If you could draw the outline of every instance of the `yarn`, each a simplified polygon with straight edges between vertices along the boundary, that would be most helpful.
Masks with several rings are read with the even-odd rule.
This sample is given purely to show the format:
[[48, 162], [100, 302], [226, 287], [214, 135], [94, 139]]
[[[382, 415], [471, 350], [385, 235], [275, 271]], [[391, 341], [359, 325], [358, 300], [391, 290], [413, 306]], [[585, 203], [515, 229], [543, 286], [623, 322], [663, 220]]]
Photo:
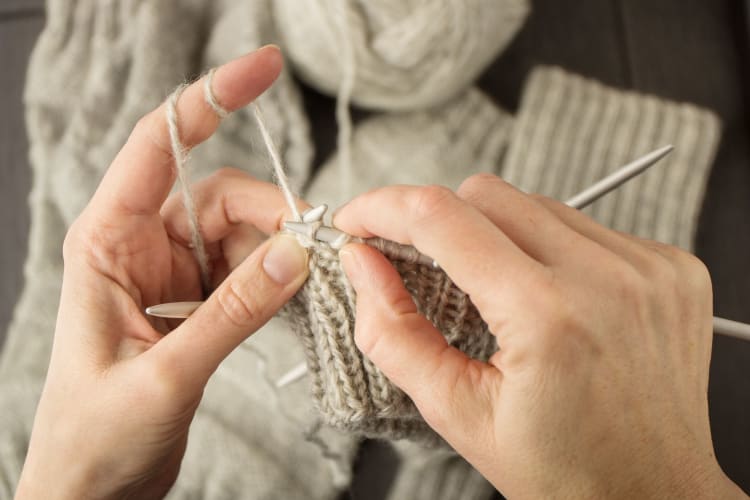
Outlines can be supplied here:
[[[171, 150], [181, 189], [183, 204], [186, 210], [191, 234], [191, 244], [200, 270], [202, 287], [205, 294], [210, 289], [211, 279], [211, 271], [204, 242], [201, 233], [195, 201], [190, 186], [190, 178], [187, 163], [187, 150], [181, 141], [180, 136], [177, 112], [177, 104], [181, 95], [188, 85], [182, 84], [176, 88], [167, 101], [166, 111], [168, 128], [171, 144]], [[209, 87], [211, 78], [206, 78], [206, 101], [213, 107], [218, 106]]]
[[[356, 60], [353, 46], [351, 42], [351, 35], [348, 20], [343, 16], [338, 17], [338, 30], [340, 34], [340, 44], [343, 55], [343, 71], [337, 95], [335, 114], [338, 127], [337, 146], [339, 152], [340, 164], [339, 172], [340, 176], [340, 191], [343, 198], [349, 198], [352, 183], [351, 146], [353, 126], [350, 109], [350, 104], [356, 78]], [[342, 12], [345, 12], [347, 0], [338, 0]]]
[[271, 160], [275, 175], [276, 180], [293, 215], [295, 221], [301, 221], [302, 219], [295, 202], [295, 197], [289, 185], [288, 177], [283, 166], [276, 147], [265, 124], [265, 122], [259, 103], [253, 103], [254, 114], [259, 129]]
[[[328, 424], [358, 434], [396, 439], [407, 438], [429, 444], [443, 442], [424, 421], [410, 398], [387, 379], [383, 373], [357, 349], [354, 339], [356, 294], [347, 279], [335, 250], [325, 245], [317, 245], [310, 254], [308, 279], [301, 289], [284, 308], [282, 313], [302, 341], [306, 354], [314, 403]], [[485, 361], [497, 350], [496, 340], [467, 295], [457, 287], [443, 271], [430, 265], [399, 259], [399, 255], [386, 255], [398, 271], [420, 312], [440, 330], [447, 342], [473, 358]]]
[[[343, 95], [347, 89], [346, 80], [355, 76], [351, 91], [351, 102], [363, 107], [391, 110], [408, 110], [426, 107], [441, 103], [468, 87], [518, 31], [529, 10], [528, 0], [385, 0], [374, 2], [347, 0], [278, 0], [273, 3], [274, 17], [287, 53], [299, 75], [310, 85], [325, 93]], [[348, 27], [346, 31], [348, 42], [343, 44], [336, 34], [344, 24]], [[356, 75], [352, 69], [356, 61]]]
[[[204, 240], [201, 234], [199, 219], [193, 194], [190, 188], [190, 179], [187, 161], [187, 151], [180, 138], [177, 111], [177, 104], [181, 95], [188, 85], [182, 84], [175, 89], [167, 101], [167, 122], [171, 143], [171, 147], [182, 195], [182, 200], [187, 214], [191, 236], [191, 244], [199, 266], [204, 294], [210, 291], [211, 271]], [[252, 104], [257, 123], [272, 164], [276, 180], [292, 213], [295, 220], [302, 221], [301, 216], [294, 200], [294, 195], [289, 185], [288, 177], [283, 166], [277, 149], [271, 137], [263, 117], [262, 110], [257, 102]], [[209, 71], [204, 79], [204, 99], [220, 120], [226, 118], [231, 113], [219, 104], [213, 92], [213, 80], [215, 73], [215, 68]]]

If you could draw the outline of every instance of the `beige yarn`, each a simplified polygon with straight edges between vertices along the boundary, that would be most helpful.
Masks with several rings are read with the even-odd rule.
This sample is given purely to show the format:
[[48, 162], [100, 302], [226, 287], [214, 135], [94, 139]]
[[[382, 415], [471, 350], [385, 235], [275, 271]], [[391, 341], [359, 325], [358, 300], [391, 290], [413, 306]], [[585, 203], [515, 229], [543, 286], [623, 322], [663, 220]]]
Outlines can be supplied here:
[[342, 56], [342, 35], [338, 26], [347, 25], [346, 38], [354, 51], [355, 79], [351, 95], [352, 102], [360, 106], [392, 110], [420, 109], [440, 103], [469, 87], [471, 83], [513, 37], [521, 26], [529, 10], [527, 0], [382, 0], [375, 2], [348, 0], [278, 0], [273, 2], [274, 16], [286, 51], [300, 76], [309, 84], [329, 94], [336, 94], [349, 71], [350, 59]]
[[[439, 442], [439, 438], [426, 424], [410, 399], [358, 350], [353, 337], [356, 306], [356, 296], [343, 271], [336, 251], [324, 244], [314, 246], [309, 262], [310, 276], [302, 289], [284, 309], [284, 314], [302, 340], [306, 353], [314, 401], [328, 424], [365, 435], [398, 439], [406, 438], [428, 442]], [[399, 254], [386, 254], [400, 274], [419, 311], [441, 331], [449, 343], [473, 358], [486, 361], [497, 348], [495, 340], [467, 295], [456, 286], [441, 269], [400, 259]]]

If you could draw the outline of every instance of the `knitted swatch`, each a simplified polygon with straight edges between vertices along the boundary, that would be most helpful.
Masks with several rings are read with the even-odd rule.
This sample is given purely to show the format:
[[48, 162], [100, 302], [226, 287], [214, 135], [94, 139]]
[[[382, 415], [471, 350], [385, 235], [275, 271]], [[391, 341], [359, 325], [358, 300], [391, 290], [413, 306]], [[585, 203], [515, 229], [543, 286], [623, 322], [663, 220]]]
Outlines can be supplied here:
[[[320, 244], [311, 249], [309, 263], [310, 275], [304, 286], [286, 306], [283, 313], [302, 340], [306, 352], [314, 401], [327, 422], [340, 428], [370, 436], [413, 439], [429, 443], [439, 442], [439, 437], [428, 427], [407, 395], [389, 381], [381, 371], [360, 353], [354, 342], [354, 323], [356, 307], [356, 295], [341, 267], [337, 251], [326, 245]], [[460, 290], [441, 269], [432, 266], [400, 260], [398, 254], [387, 255], [401, 276], [419, 311], [441, 331], [449, 343], [473, 358], [485, 361], [498, 349], [495, 340], [466, 293]]]

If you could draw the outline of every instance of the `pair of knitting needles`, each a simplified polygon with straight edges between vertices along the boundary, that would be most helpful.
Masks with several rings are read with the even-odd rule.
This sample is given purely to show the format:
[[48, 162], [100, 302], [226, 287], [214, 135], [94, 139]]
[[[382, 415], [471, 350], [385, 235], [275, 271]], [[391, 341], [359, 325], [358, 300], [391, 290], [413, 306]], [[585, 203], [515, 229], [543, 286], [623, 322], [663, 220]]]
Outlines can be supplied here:
[[[675, 149], [670, 145], [656, 150], [630, 163], [571, 198], [565, 203], [570, 207], [578, 209], [584, 208], [634, 177], [642, 173]], [[312, 239], [326, 243], [336, 248], [340, 248], [349, 241], [355, 241], [353, 237], [337, 229], [322, 224], [322, 218], [327, 208], [323, 205], [306, 211], [301, 222], [291, 221], [284, 223], [284, 229], [292, 233], [306, 235]], [[183, 319], [188, 317], [204, 302], [177, 302], [156, 305], [146, 308], [146, 314], [157, 317]], [[721, 318], [713, 317], [713, 327], [715, 333], [750, 341], [750, 325]], [[290, 371], [277, 381], [277, 386], [282, 387], [292, 383], [305, 375], [306, 367], [304, 363]], [[428, 257], [420, 254], [415, 250], [415, 261], [422, 263], [436, 265], [434, 261]], [[384, 240], [373, 238], [368, 240], [360, 240], [377, 247], [382, 246]]]

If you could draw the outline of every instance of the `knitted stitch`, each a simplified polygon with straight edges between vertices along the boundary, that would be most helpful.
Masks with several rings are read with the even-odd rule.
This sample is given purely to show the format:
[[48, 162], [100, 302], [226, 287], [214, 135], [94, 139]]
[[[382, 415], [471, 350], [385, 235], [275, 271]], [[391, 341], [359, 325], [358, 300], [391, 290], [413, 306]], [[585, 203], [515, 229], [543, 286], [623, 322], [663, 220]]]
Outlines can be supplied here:
[[[428, 442], [436, 442], [440, 440], [425, 423], [411, 400], [359, 351], [354, 342], [356, 296], [343, 271], [336, 251], [324, 244], [313, 247], [309, 260], [310, 276], [301, 290], [284, 309], [285, 316], [302, 340], [307, 355], [308, 369], [312, 375], [312, 394], [316, 405], [330, 425], [366, 435], [398, 439], [407, 438]], [[473, 358], [485, 361], [498, 349], [495, 340], [467, 295], [457, 287], [443, 271], [432, 266], [400, 260], [398, 255], [385, 255], [390, 258], [416, 303], [419, 312], [429, 319], [443, 334], [449, 343]]]

